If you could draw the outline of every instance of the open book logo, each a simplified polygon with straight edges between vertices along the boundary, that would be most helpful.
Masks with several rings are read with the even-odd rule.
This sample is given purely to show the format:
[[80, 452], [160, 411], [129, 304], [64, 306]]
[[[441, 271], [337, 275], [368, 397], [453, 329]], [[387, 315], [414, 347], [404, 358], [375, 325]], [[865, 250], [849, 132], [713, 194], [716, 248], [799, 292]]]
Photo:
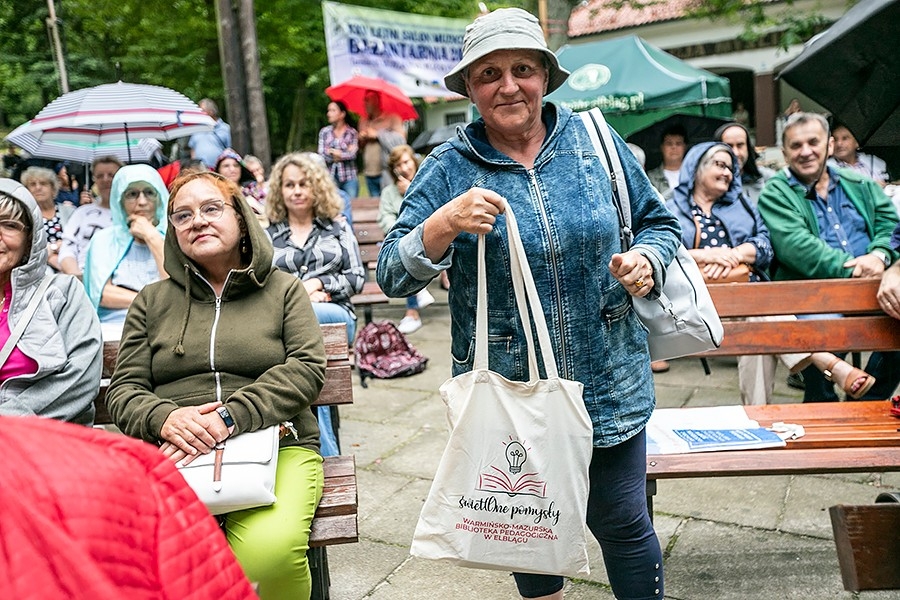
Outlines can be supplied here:
[[510, 436], [509, 441], [503, 443], [506, 447], [504, 455], [507, 463], [501, 467], [491, 464], [486, 471], [479, 474], [477, 489], [484, 492], [501, 493], [506, 493], [512, 496], [521, 494], [535, 496], [541, 498], [546, 497], [546, 481], [542, 480], [537, 472], [523, 472], [523, 468], [528, 458], [528, 449], [519, 441]]

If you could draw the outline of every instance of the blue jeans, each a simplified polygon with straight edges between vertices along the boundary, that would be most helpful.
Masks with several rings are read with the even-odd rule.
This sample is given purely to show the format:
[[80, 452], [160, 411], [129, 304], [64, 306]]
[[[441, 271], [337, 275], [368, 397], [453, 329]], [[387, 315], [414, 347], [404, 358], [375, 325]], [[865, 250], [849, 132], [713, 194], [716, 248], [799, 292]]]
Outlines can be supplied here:
[[381, 175], [375, 177], [366, 175], [365, 178], [370, 198], [371, 197], [380, 197], [381, 189], [382, 185], [381, 184]]
[[[617, 445], [606, 448], [594, 448], [589, 473], [590, 485], [586, 523], [600, 544], [607, 573], [615, 596], [621, 600], [663, 600], [663, 581], [662, 553], [651, 521], [646, 502], [646, 435], [644, 430], [639, 434]], [[562, 589], [564, 581], [561, 576], [513, 573], [520, 595], [526, 598], [534, 598], [552, 594]]]
[[[345, 323], [347, 327], [348, 344], [352, 344], [355, 334], [356, 323], [354, 315], [341, 306], [330, 302], [313, 302], [312, 305], [319, 324], [332, 323]], [[318, 422], [320, 433], [320, 452], [322, 456], [334, 456], [339, 454], [337, 439], [332, 423], [330, 407], [326, 406], [317, 407]]]
[[413, 295], [406, 298], [406, 308], [409, 310], [418, 310], [419, 306], [418, 301], [416, 295]]
[[345, 192], [351, 199], [357, 197], [359, 192], [359, 182], [357, 178], [353, 178], [344, 182], [336, 181], [338, 188]]

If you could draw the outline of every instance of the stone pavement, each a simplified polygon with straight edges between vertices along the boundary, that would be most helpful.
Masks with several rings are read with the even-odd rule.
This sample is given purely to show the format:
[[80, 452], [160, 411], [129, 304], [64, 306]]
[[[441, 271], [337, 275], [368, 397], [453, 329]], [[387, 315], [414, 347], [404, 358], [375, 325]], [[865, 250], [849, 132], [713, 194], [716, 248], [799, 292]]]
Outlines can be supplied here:
[[[900, 489], [900, 473], [804, 476], [715, 478], [659, 481], [654, 520], [665, 557], [667, 600], [754, 600], [899, 599], [900, 592], [871, 592], [855, 594], [843, 590], [828, 514], [830, 505], [871, 503], [882, 489]], [[445, 411], [437, 389], [450, 374], [449, 317], [445, 292], [434, 283], [429, 288], [438, 301], [423, 311], [424, 327], [409, 338], [431, 361], [425, 372], [410, 378], [370, 381], [368, 390], [354, 384], [354, 405], [341, 408], [341, 438], [344, 453], [355, 453], [358, 471], [360, 543], [328, 547], [333, 600], [514, 600], [518, 598], [511, 576], [507, 572], [467, 569], [411, 557], [407, 549], [447, 438]], [[705, 377], [698, 360], [675, 360], [669, 373], [655, 375], [659, 407], [707, 406], [737, 403], [739, 397], [734, 359], [712, 360], [713, 374]], [[591, 575], [566, 583], [566, 600], [613, 600], [598, 546], [591, 546]], [[798, 402], [802, 395], [784, 385], [785, 371], [778, 371], [775, 402]], [[399, 300], [388, 306], [375, 307], [375, 318], [399, 321], [405, 308]]]

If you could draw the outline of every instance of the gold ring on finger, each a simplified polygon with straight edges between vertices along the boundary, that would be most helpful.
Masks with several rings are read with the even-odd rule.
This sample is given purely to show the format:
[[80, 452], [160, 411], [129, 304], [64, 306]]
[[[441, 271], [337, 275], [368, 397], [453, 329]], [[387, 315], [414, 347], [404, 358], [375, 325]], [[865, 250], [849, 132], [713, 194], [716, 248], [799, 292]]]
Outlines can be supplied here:
[[635, 287], [639, 289], [645, 286], [645, 281], [642, 279], [644, 278], [638, 278], [634, 283]]

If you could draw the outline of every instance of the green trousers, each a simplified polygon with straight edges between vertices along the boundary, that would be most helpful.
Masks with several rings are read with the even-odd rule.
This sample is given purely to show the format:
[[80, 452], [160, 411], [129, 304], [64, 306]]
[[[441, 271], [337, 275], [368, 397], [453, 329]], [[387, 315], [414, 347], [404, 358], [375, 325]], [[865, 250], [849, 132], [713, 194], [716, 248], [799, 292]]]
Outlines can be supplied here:
[[280, 448], [276, 476], [275, 494], [278, 501], [270, 506], [233, 512], [225, 515], [225, 528], [228, 541], [249, 580], [257, 585], [261, 600], [308, 600], [311, 593], [311, 579], [307, 556], [311, 523], [323, 491], [324, 480], [321, 455], [311, 450], [298, 447]]

